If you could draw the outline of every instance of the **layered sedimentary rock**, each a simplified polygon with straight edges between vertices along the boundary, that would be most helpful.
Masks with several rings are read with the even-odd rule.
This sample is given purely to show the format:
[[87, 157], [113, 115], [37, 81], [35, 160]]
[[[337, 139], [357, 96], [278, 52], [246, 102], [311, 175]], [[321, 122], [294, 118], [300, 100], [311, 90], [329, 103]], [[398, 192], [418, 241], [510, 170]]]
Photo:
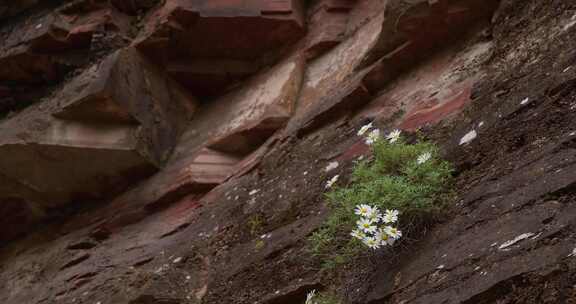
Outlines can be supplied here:
[[[296, 117], [291, 123], [297, 128], [303, 123], [308, 126], [303, 130], [313, 129], [327, 122], [350, 115], [371, 101], [393, 80], [412, 66], [417, 64], [435, 52], [444, 48], [444, 45], [460, 37], [479, 23], [486, 22], [497, 7], [498, 1], [417, 1], [413, 2], [399, 1], [388, 1], [381, 14], [371, 18], [369, 22], [358, 29], [343, 42], [320, 58], [311, 62], [307, 70]], [[349, 12], [351, 27], [357, 26], [358, 19], [353, 12]], [[360, 7], [361, 12], [366, 8]]]
[[0, 71], [0, 81], [12, 81], [30, 83], [39, 83], [55, 80], [59, 74], [57, 69], [62, 68], [64, 60], [58, 57], [58, 53], [67, 50], [76, 50], [90, 47], [95, 32], [106, 30], [112, 32], [116, 32], [120, 35], [126, 35], [129, 29], [130, 19], [111, 6], [80, 7], [74, 6], [64, 8], [56, 12], [44, 15], [34, 21], [22, 22], [10, 32], [5, 34], [3, 43], [0, 47], [0, 63], [3, 67]]
[[347, 33], [350, 12], [356, 3], [356, 0], [324, 0], [316, 1], [309, 9], [309, 32], [306, 38], [307, 58], [312, 59], [322, 54], [337, 45], [344, 40]]
[[[33, 5], [36, 1], [17, 3], [0, 2], [0, 16], [18, 15], [0, 29], [0, 112], [7, 114], [0, 122], [0, 276], [0, 302], [10, 304], [93, 303], [260, 303], [264, 304], [303, 303], [311, 290], [334, 290], [351, 303], [420, 303], [557, 302], [573, 296], [574, 252], [574, 114], [574, 4], [566, 1], [506, 0], [493, 18], [498, 1], [348, 0], [285, 1], [241, 0], [85, 1], [51, 1], [49, 9]], [[367, 157], [370, 149], [356, 131], [369, 121], [386, 132], [398, 128], [438, 140], [444, 154], [456, 164], [456, 197], [446, 218], [417, 243], [406, 242], [390, 251], [369, 252], [355, 264], [338, 266], [338, 280], [326, 280], [322, 257], [311, 256], [308, 238], [321, 225], [329, 211], [325, 204], [326, 181], [339, 174], [338, 185], [344, 185], [357, 157]], [[24, 106], [17, 107], [4, 105], [21, 100]]]
[[74, 1], [53, 9], [58, 2], [45, 2], [47, 9], [24, 12], [29, 18], [17, 18], [0, 32], [0, 37], [3, 42], [0, 46], [0, 87], [8, 88], [0, 96], [0, 113], [4, 115], [19, 110], [36, 101], [49, 92], [68, 75], [76, 73], [103, 56], [126, 44], [130, 34], [132, 18], [106, 3], [90, 1]]
[[284, 127], [290, 118], [294, 110], [304, 71], [304, 64], [301, 56], [295, 56], [280, 63], [272, 69], [265, 71], [248, 81], [247, 85], [226, 95], [203, 108], [192, 122], [184, 137], [183, 145], [179, 150], [180, 154], [190, 153], [189, 145], [199, 147], [203, 144], [209, 145], [213, 149], [237, 155], [247, 155], [259, 146], [276, 131]]
[[363, 81], [368, 89], [375, 92], [381, 90], [382, 85], [403, 71], [424, 59], [432, 52], [443, 47], [472, 28], [479, 22], [486, 24], [499, 4], [498, 0], [481, 1], [477, 0], [461, 1], [450, 1], [446, 0], [432, 1], [391, 1], [386, 8], [387, 17], [384, 21], [382, 34], [370, 55], [366, 57], [360, 68], [375, 64]]
[[4, 185], [14, 184], [19, 187], [8, 187], [0, 196], [9, 201], [19, 200], [22, 206], [32, 205], [41, 209], [57, 207], [75, 200], [98, 199], [107, 197], [133, 183], [135, 179], [144, 177], [160, 168], [170, 154], [196, 106], [195, 101], [174, 82], [132, 49], [126, 49], [115, 53], [82, 73], [47, 100], [28, 108], [17, 115], [2, 122], [0, 128], [3, 135], [0, 145], [0, 171]]
[[169, 0], [146, 19], [144, 29], [140, 34], [135, 43], [138, 48], [161, 65], [176, 79], [192, 90], [196, 95], [207, 96], [220, 95], [228, 86], [257, 72], [261, 67], [274, 61], [282, 50], [293, 43], [304, 34], [304, 19], [301, 0], [266, 1], [260, 0], [238, 1], [193, 1]]
[[140, 199], [131, 201], [138, 201], [147, 208], [154, 206], [170, 204], [191, 193], [202, 194], [221, 184], [237, 172], [246, 169], [251, 160], [250, 156], [254, 153], [277, 131], [284, 127], [292, 115], [303, 74], [304, 61], [302, 57], [298, 56], [278, 64], [275, 68], [263, 72], [249, 81], [249, 85], [228, 94], [210, 104], [200, 108], [185, 131], [174, 155], [164, 170], [152, 178], [148, 186], [133, 191]]

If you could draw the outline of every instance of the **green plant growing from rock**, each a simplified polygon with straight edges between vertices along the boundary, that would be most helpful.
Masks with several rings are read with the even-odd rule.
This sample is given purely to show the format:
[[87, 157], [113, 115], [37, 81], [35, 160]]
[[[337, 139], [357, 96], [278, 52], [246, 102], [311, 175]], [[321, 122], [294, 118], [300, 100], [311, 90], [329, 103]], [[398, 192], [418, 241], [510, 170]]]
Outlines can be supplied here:
[[265, 245], [265, 241], [260, 239], [257, 239], [255, 242], [254, 249], [257, 251], [261, 250]]
[[309, 240], [312, 252], [318, 256], [324, 257], [324, 266], [331, 267], [346, 261], [367, 248], [378, 249], [385, 246], [392, 246], [402, 235], [403, 230], [404, 235], [423, 230], [439, 215], [443, 213], [451, 196], [450, 190], [452, 167], [450, 163], [440, 158], [438, 149], [434, 144], [424, 141], [409, 143], [402, 137], [399, 130], [393, 131], [384, 138], [380, 137], [380, 130], [374, 129], [370, 123], [359, 130], [358, 135], [365, 136], [365, 142], [372, 147], [372, 158], [359, 161], [354, 168], [349, 185], [340, 187], [334, 185], [326, 195], [330, 214], [322, 227], [310, 236]]
[[265, 224], [265, 219], [263, 215], [258, 213], [256, 213], [249, 218], [247, 222], [248, 227], [251, 235], [255, 235], [258, 234]]

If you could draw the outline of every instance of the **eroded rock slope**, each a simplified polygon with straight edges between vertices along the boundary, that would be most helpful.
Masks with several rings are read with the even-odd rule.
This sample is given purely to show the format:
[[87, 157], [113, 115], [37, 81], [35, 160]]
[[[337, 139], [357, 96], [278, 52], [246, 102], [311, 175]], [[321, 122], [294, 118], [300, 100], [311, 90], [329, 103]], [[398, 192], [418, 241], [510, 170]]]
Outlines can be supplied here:
[[[59, 1], [0, 1], [0, 282], [0, 302], [9, 304], [84, 303], [260, 303], [275, 304], [302, 303], [311, 289], [335, 290], [350, 303], [572, 303], [576, 297], [575, 212], [576, 111], [576, 1], [512, 0], [343, 0]], [[320, 267], [322, 260], [310, 254], [305, 238], [320, 226], [328, 211], [323, 203], [326, 180], [339, 173], [344, 183], [354, 160], [370, 151], [355, 131], [369, 120], [385, 130], [417, 131], [441, 144], [445, 157], [456, 164], [457, 195], [447, 216], [428, 232], [392, 250], [374, 253], [330, 273]], [[327, 173], [326, 166], [336, 161], [340, 165]]]

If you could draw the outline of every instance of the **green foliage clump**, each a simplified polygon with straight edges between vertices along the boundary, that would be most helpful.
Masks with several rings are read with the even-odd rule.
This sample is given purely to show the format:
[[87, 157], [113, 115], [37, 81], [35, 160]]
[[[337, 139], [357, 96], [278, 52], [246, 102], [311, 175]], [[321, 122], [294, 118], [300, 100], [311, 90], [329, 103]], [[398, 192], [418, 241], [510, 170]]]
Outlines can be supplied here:
[[251, 235], [254, 235], [258, 234], [265, 224], [265, 217], [258, 213], [253, 215], [248, 219], [247, 223], [249, 231]]
[[384, 210], [399, 210], [401, 219], [400, 226], [405, 232], [417, 231], [430, 222], [445, 210], [450, 194], [452, 167], [450, 163], [439, 158], [438, 148], [430, 142], [422, 141], [411, 144], [400, 138], [392, 142], [379, 138], [371, 142], [373, 155], [372, 159], [358, 162], [354, 169], [349, 185], [342, 187], [336, 187], [330, 192], [326, 194], [331, 212], [324, 225], [311, 236], [309, 240], [312, 252], [317, 255], [326, 256], [326, 266], [332, 266], [344, 262], [350, 257], [356, 255], [363, 247], [360, 241], [350, 237], [350, 232], [355, 229], [358, 217], [355, 213], [355, 208], [362, 203]]

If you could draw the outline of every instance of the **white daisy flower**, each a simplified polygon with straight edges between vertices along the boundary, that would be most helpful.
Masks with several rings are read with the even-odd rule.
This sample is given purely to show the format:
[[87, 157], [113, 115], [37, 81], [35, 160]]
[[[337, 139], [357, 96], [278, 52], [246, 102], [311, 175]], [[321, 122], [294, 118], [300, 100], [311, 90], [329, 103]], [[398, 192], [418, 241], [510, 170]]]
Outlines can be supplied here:
[[355, 214], [364, 217], [369, 217], [367, 216], [373, 212], [373, 211], [372, 207], [366, 204], [360, 204], [362, 205], [358, 205], [355, 210]]
[[400, 139], [401, 131], [397, 129], [388, 134], [386, 138], [388, 139], [390, 143], [394, 143]]
[[363, 243], [367, 246], [373, 249], [378, 249], [380, 246], [380, 242], [377, 241], [376, 238], [372, 237], [367, 237], [363, 239]]
[[333, 178], [328, 181], [327, 182], [325, 188], [328, 189], [332, 187], [338, 180], [339, 179], [339, 175], [335, 175]]
[[395, 239], [393, 238], [389, 235], [382, 229], [379, 229], [377, 233], [375, 235], [376, 240], [380, 243], [381, 246], [384, 246], [393, 245]]
[[372, 207], [371, 210], [365, 217], [369, 219], [373, 222], [376, 223], [380, 221], [382, 217], [382, 215], [378, 208], [376, 207]]
[[373, 233], [375, 232], [377, 228], [370, 219], [364, 218], [356, 222], [359, 229], [365, 232], [366, 233]]
[[417, 160], [417, 164], [421, 165], [422, 164], [426, 162], [431, 159], [432, 155], [430, 152], [425, 152], [419, 156]]
[[385, 223], [393, 223], [397, 222], [399, 213], [397, 210], [386, 210], [384, 216], [383, 214], [382, 221]]
[[391, 237], [396, 240], [400, 238], [402, 236], [402, 232], [396, 228], [391, 226], [386, 226], [384, 229], [385, 233]]
[[314, 298], [316, 294], [316, 290], [313, 290], [307, 294], [307, 296], [305, 304], [313, 304], [313, 298]]
[[362, 240], [367, 237], [365, 233], [358, 229], [356, 229], [352, 231], [350, 235], [355, 238]]
[[378, 129], [374, 129], [368, 134], [365, 140], [365, 143], [368, 145], [372, 145], [375, 141], [379, 139], [380, 135], [380, 130]]
[[362, 136], [369, 130], [373, 127], [373, 123], [372, 122], [368, 124], [361, 127], [359, 131], [357, 133], [358, 136]]

